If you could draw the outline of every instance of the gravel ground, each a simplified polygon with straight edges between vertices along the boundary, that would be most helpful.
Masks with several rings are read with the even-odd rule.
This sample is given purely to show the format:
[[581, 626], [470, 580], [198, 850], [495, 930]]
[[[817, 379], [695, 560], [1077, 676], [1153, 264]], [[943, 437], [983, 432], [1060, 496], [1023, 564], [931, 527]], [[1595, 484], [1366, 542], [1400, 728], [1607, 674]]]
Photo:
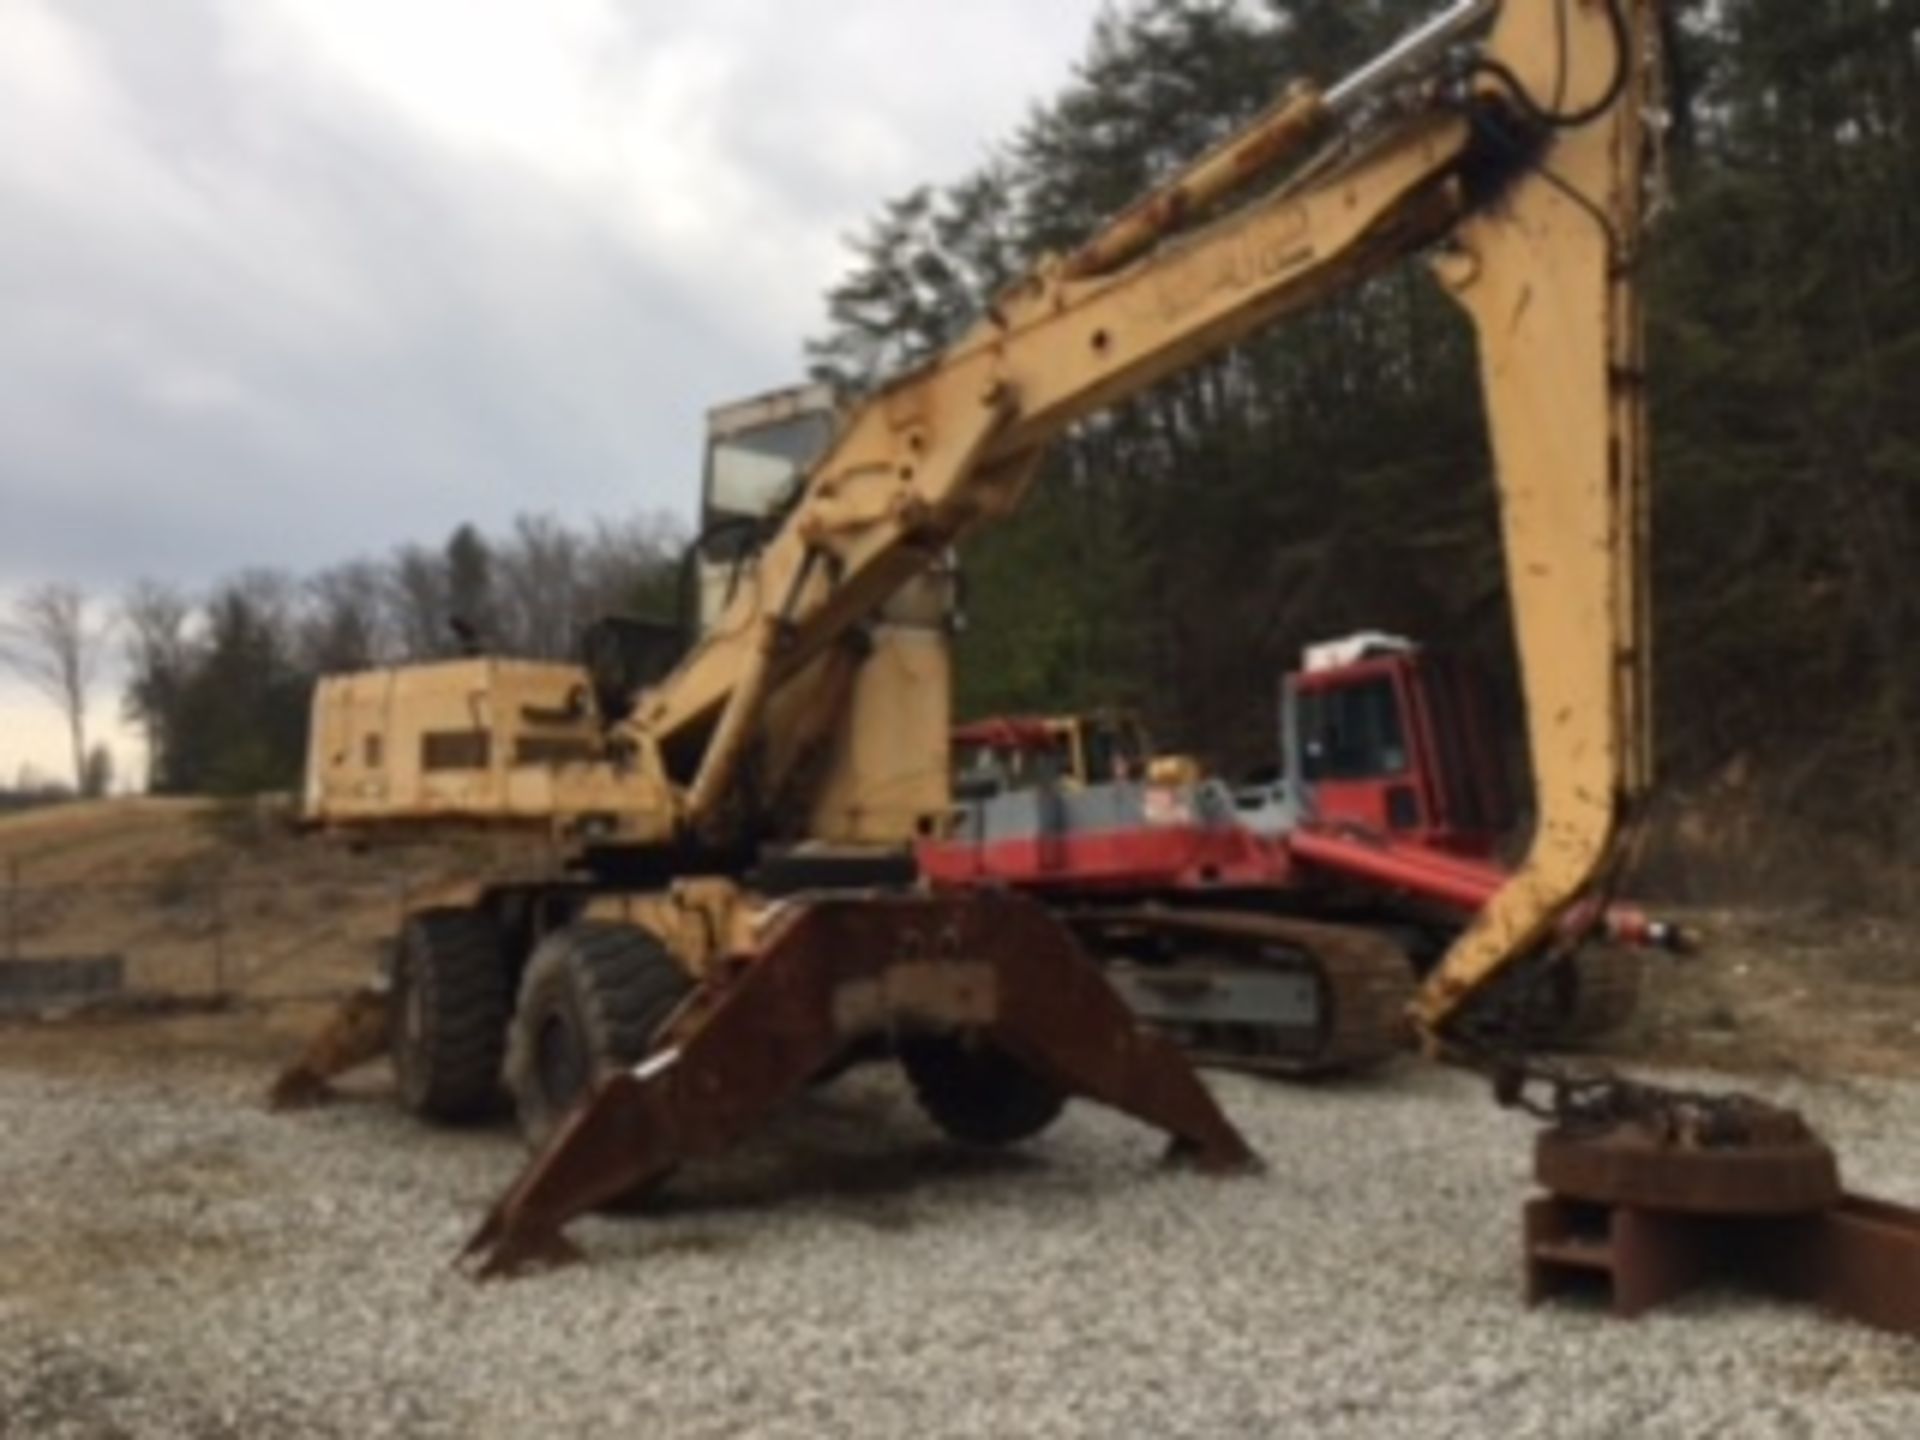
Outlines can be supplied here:
[[[663, 1215], [577, 1225], [593, 1263], [509, 1285], [475, 1286], [448, 1265], [457, 1244], [520, 1160], [509, 1135], [423, 1133], [369, 1099], [293, 1119], [259, 1114], [239, 1077], [128, 1081], [0, 1073], [0, 1436], [516, 1436], [632, 1430], [658, 1436], [906, 1435], [1909, 1436], [1920, 1433], [1920, 1347], [1754, 1299], [1707, 1294], [1634, 1326], [1577, 1305], [1525, 1312], [1516, 1299], [1527, 1128], [1465, 1079], [1408, 1066], [1370, 1083], [1305, 1091], [1222, 1077], [1222, 1099], [1272, 1165], [1263, 1177], [1225, 1182], [1157, 1171], [1155, 1136], [1085, 1105], [1021, 1153], [983, 1157], [941, 1144], [886, 1072], [858, 1075], [795, 1106], [737, 1161], [679, 1178]], [[1840, 1140], [1854, 1185], [1898, 1197], [1920, 1195], [1919, 1085], [1863, 1082], [1781, 1089]]]

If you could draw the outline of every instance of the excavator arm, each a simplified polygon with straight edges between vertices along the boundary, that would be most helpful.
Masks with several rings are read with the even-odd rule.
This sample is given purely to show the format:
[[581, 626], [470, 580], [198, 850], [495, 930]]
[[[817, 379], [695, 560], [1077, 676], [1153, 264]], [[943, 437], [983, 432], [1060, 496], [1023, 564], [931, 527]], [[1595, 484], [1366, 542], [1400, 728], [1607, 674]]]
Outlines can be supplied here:
[[1539, 816], [1527, 859], [1432, 974], [1415, 1007], [1422, 1029], [1435, 1036], [1498, 974], [1550, 937], [1561, 914], [1605, 885], [1619, 864], [1648, 778], [1646, 547], [1647, 465], [1638, 271], [1646, 116], [1656, 73], [1654, 0], [1463, 0], [1349, 80], [1325, 92], [1305, 85], [1124, 214], [1072, 256], [1050, 259], [996, 300], [970, 331], [924, 366], [885, 385], [853, 412], [705, 641], [617, 727], [631, 753], [686, 757], [674, 782], [680, 823], [695, 831], [718, 822], [773, 695], [969, 533], [1017, 508], [1049, 443], [1078, 420], [1407, 259], [1423, 256], [1476, 327]]
[[[1562, 914], [1584, 896], [1599, 898], [1629, 855], [1652, 774], [1648, 566], [1650, 478], [1639, 267], [1644, 195], [1642, 179], [1654, 29], [1649, 5], [1612, 18], [1620, 43], [1571, 46], [1568, 95], [1613, 97], [1609, 109], [1587, 124], [1556, 123], [1554, 143], [1498, 204], [1465, 218], [1435, 269], [1475, 324], [1499, 498], [1509, 604], [1522, 681], [1537, 818], [1526, 859], [1429, 976], [1416, 1005], [1423, 1029], [1435, 1034], [1495, 977], [1548, 936]], [[1551, 43], [1549, 7], [1532, 5], [1503, 17], [1520, 53], [1536, 57]], [[1589, 25], [1607, 25], [1598, 5], [1584, 5]], [[1540, 85], [1537, 70], [1520, 83]]]

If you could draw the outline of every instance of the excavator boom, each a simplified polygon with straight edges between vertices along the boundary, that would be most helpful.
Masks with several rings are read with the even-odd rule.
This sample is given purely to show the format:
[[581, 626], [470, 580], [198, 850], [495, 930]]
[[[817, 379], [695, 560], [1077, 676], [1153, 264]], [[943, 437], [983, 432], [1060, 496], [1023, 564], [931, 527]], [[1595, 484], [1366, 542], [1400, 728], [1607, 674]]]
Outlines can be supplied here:
[[[1407, 258], [1424, 255], [1477, 329], [1540, 818], [1534, 845], [1512, 880], [1434, 974], [1418, 1002], [1421, 1024], [1435, 1034], [1516, 958], [1536, 948], [1565, 909], [1613, 874], [1648, 779], [1645, 554], [1647, 472], [1638, 285], [1645, 113], [1655, 70], [1652, 0], [1481, 0], [1457, 5], [1351, 80], [1322, 93], [1306, 85], [1121, 217], [1067, 260], [1049, 260], [1000, 297], [967, 334], [923, 367], [888, 384], [855, 411], [719, 625], [669, 680], [643, 698], [628, 723], [638, 742], [671, 750], [696, 735], [698, 763], [684, 775], [688, 823], [710, 823], [728, 798], [766, 698], [975, 528], [1018, 505], [1045, 446], [1074, 422]], [[1491, 14], [1494, 28], [1469, 59], [1453, 64], [1461, 36]], [[1217, 216], [1210, 209], [1249, 192], [1254, 197]]]

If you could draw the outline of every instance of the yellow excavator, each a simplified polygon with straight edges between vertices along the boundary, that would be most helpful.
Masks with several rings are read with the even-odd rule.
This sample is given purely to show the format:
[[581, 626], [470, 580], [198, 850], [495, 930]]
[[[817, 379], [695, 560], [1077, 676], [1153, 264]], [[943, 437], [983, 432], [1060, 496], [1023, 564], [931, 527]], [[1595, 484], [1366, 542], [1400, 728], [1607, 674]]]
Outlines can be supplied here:
[[[1399, 263], [1421, 261], [1475, 326], [1538, 817], [1525, 859], [1422, 983], [1410, 1019], [1429, 1054], [1479, 1061], [1472, 1002], [1598, 910], [1628, 854], [1649, 782], [1648, 449], [1641, 313], [1643, 219], [1660, 73], [1656, 0], [1459, 0], [1336, 86], [1292, 85], [1265, 111], [1065, 255], [1045, 258], [937, 355], [840, 412], [786, 392], [717, 415], [700, 552], [705, 631], [683, 656], [640, 627], [602, 636], [583, 667], [479, 658], [330, 678], [317, 691], [305, 805], [314, 823], [361, 838], [469, 829], [539, 836], [532, 858], [494, 867], [406, 922], [379, 1017], [388, 1029], [402, 1099], [421, 1114], [452, 1120], [484, 1112], [505, 1080], [536, 1153], [469, 1246], [484, 1274], [569, 1255], [568, 1220], [656, 1185], [679, 1164], [729, 1146], [786, 1095], [857, 1057], [895, 1054], [932, 1117], [962, 1140], [1001, 1144], [1037, 1133], [1074, 1093], [1111, 1104], [1171, 1133], [1176, 1151], [1206, 1169], [1235, 1170], [1254, 1157], [1177, 1050], [1137, 1022], [1069, 932], [1032, 901], [986, 892], [932, 894], [912, 884], [911, 847], [949, 821], [949, 637], [955, 545], [1018, 509], [1051, 442], [1077, 421]], [[1710, 1189], [1741, 1140], [1794, 1149], [1778, 1191], [1826, 1199], [1832, 1156], [1774, 1114], [1519, 1070], [1508, 1077], [1509, 1100], [1551, 1088], [1560, 1146], [1540, 1167], [1561, 1208], [1539, 1218], [1541, 1274], [1581, 1262], [1583, 1206], [1649, 1206], [1703, 1155]], [[1296, 938], [1312, 960], [1336, 967], [1351, 938], [1329, 925]], [[1640, 1275], [1631, 1246], [1619, 1261], [1623, 1294]]]

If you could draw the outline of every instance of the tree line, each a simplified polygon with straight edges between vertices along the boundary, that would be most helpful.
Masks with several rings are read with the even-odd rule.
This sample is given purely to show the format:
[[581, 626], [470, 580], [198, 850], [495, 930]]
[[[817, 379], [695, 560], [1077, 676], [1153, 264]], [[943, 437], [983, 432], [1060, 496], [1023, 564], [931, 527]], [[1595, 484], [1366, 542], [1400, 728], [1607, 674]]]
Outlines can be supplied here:
[[682, 540], [676, 524], [658, 515], [573, 529], [547, 516], [522, 516], [501, 536], [488, 538], [470, 524], [456, 528], [441, 547], [407, 544], [383, 559], [354, 561], [299, 580], [272, 572], [249, 571], [216, 586], [196, 602], [170, 587], [149, 582], [135, 586], [124, 602], [127, 715], [148, 739], [151, 789], [160, 793], [236, 794], [295, 785], [303, 762], [312, 684], [317, 677], [380, 665], [481, 653], [544, 659], [572, 658], [580, 629], [595, 616], [616, 613], [660, 614], [672, 604]]
[[[1920, 0], [1672, 0], [1662, 9], [1670, 60], [1660, 216], [1650, 263], [1659, 729], [1663, 774], [1684, 792], [1733, 782], [1763, 811], [1920, 860], [1920, 590], [1909, 574], [1920, 549], [1920, 147]], [[1230, 771], [1272, 756], [1277, 680], [1306, 642], [1365, 627], [1394, 630], [1465, 651], [1514, 690], [1497, 521], [1467, 327], [1414, 266], [1338, 298], [1078, 427], [1056, 450], [1024, 514], [967, 547], [969, 622], [959, 641], [959, 702], [967, 713], [1134, 703], [1166, 740]], [[1073, 77], [965, 175], [929, 181], [886, 202], [860, 231], [805, 358], [814, 372], [854, 392], [936, 350], [1038, 256], [1068, 249], [1147, 186], [1268, 103], [1289, 77], [1341, 75], [1431, 11], [1433, 0], [1126, 0], [1103, 11]], [[118, 609], [130, 716], [151, 738], [155, 789], [228, 791], [290, 784], [298, 772], [309, 680], [329, 670], [455, 653], [471, 638], [508, 654], [565, 655], [581, 620], [606, 609], [668, 613], [678, 529], [657, 519], [577, 530], [526, 518], [497, 538], [463, 527], [439, 547], [413, 546], [304, 579], [250, 571], [198, 595], [144, 583]]]
[[[1916, 0], [1705, 0], [1666, 5], [1668, 105], [1650, 283], [1660, 741], [1664, 776], [1684, 791], [1742, 779], [1755, 805], [1920, 859], [1920, 454], [1920, 33]], [[1414, 266], [1275, 328], [1078, 429], [1058, 448], [1022, 519], [984, 535], [967, 552], [973, 615], [960, 649], [960, 703], [971, 712], [1135, 702], [1168, 738], [1233, 769], [1273, 753], [1276, 679], [1308, 641], [1360, 628], [1388, 628], [1470, 652], [1514, 690], [1495, 511], [1467, 328]], [[970, 322], [997, 289], [1045, 253], [1065, 251], [1143, 188], [1270, 101], [1289, 76], [1338, 77], [1433, 9], [1430, 0], [1138, 0], [1102, 14], [1076, 75], [968, 175], [918, 186], [884, 204], [861, 231], [808, 354], [817, 374], [857, 388], [927, 354]]]
[[232, 576], [199, 593], [150, 579], [137, 582], [120, 597], [92, 597], [71, 584], [42, 585], [19, 598], [0, 632], [0, 657], [59, 707], [72, 736], [76, 789], [102, 794], [111, 783], [111, 754], [85, 737], [89, 685], [114, 647], [122, 663], [124, 714], [148, 742], [147, 787], [154, 793], [237, 795], [293, 787], [301, 774], [313, 681], [324, 674], [480, 652], [540, 659], [572, 658], [580, 628], [600, 614], [670, 615], [676, 605], [682, 532], [676, 521], [657, 515], [571, 528], [548, 516], [524, 515], [496, 537], [463, 523], [439, 547], [408, 543], [382, 558], [353, 560], [304, 577], [258, 568]]

